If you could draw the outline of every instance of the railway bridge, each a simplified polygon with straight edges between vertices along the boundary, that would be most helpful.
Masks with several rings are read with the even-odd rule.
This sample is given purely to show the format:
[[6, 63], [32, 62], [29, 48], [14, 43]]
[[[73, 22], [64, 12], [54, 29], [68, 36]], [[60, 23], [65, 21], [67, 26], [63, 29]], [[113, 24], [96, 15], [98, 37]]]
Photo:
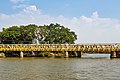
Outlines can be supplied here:
[[85, 53], [100, 53], [98, 54], [106, 53], [111, 54], [111, 57], [114, 58], [120, 57], [120, 44], [0, 44], [0, 52], [14, 52], [16, 51], [20, 53], [20, 57], [23, 57], [24, 56], [24, 52], [36, 52], [34, 51], [43, 52], [57, 52], [59, 51], [64, 52], [65, 56], [65, 57], [69, 57], [69, 53], [72, 52], [74, 52], [75, 53], [77, 57], [81, 57], [81, 55], [83, 55]]

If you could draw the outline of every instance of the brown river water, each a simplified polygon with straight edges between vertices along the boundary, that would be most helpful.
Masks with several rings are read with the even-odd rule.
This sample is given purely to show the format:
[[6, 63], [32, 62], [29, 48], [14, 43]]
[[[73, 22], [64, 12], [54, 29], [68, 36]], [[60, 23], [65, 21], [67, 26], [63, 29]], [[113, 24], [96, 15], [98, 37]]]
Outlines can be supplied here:
[[120, 80], [120, 59], [89, 59], [71, 58], [22, 58], [24, 59], [16, 58], [0, 58], [0, 80]]

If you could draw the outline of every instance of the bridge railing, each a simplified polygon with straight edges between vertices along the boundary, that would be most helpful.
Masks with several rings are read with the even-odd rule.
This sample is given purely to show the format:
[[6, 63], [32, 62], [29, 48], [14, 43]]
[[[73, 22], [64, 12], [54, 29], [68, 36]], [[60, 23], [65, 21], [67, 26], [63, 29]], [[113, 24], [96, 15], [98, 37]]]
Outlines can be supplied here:
[[106, 44], [38, 44], [40, 45], [34, 44], [0, 44], [0, 51], [75, 51], [90, 52], [107, 52], [116, 51], [120, 50], [120, 45], [116, 45]]

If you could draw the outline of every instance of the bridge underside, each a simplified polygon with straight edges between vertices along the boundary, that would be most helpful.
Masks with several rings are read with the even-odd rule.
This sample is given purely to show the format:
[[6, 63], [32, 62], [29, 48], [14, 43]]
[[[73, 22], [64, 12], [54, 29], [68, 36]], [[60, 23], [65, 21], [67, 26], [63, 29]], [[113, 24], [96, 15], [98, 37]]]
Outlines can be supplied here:
[[5, 56], [8, 57], [22, 57], [20, 58], [27, 57], [62, 57], [66, 58], [73, 57], [77, 57], [81, 58], [84, 54], [110, 54], [110, 58], [120, 58], [120, 52], [116, 52], [106, 53], [92, 53], [94, 52], [90, 53], [86, 53], [79, 51], [74, 51], [76, 52], [72, 51], [61, 51], [63, 52], [59, 51], [51, 51], [47, 52], [41, 51], [34, 51], [36, 52], [32, 51], [33, 52], [29, 51], [11, 51], [7, 52], [9, 51], [5, 52], [2, 52], [4, 51], [0, 52], [1, 53], [5, 53]]

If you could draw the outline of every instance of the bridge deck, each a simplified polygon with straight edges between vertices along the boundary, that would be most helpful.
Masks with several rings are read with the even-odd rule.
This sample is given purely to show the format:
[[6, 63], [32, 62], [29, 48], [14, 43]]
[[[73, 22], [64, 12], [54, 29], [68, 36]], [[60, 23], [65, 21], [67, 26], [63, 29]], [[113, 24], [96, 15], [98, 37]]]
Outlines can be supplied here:
[[119, 44], [115, 45], [109, 44], [38, 44], [40, 45], [34, 44], [0, 44], [0, 51], [74, 51], [89, 52], [102, 52], [100, 53], [104, 52], [102, 53], [106, 52], [110, 53], [108, 52], [120, 51], [120, 45]]

